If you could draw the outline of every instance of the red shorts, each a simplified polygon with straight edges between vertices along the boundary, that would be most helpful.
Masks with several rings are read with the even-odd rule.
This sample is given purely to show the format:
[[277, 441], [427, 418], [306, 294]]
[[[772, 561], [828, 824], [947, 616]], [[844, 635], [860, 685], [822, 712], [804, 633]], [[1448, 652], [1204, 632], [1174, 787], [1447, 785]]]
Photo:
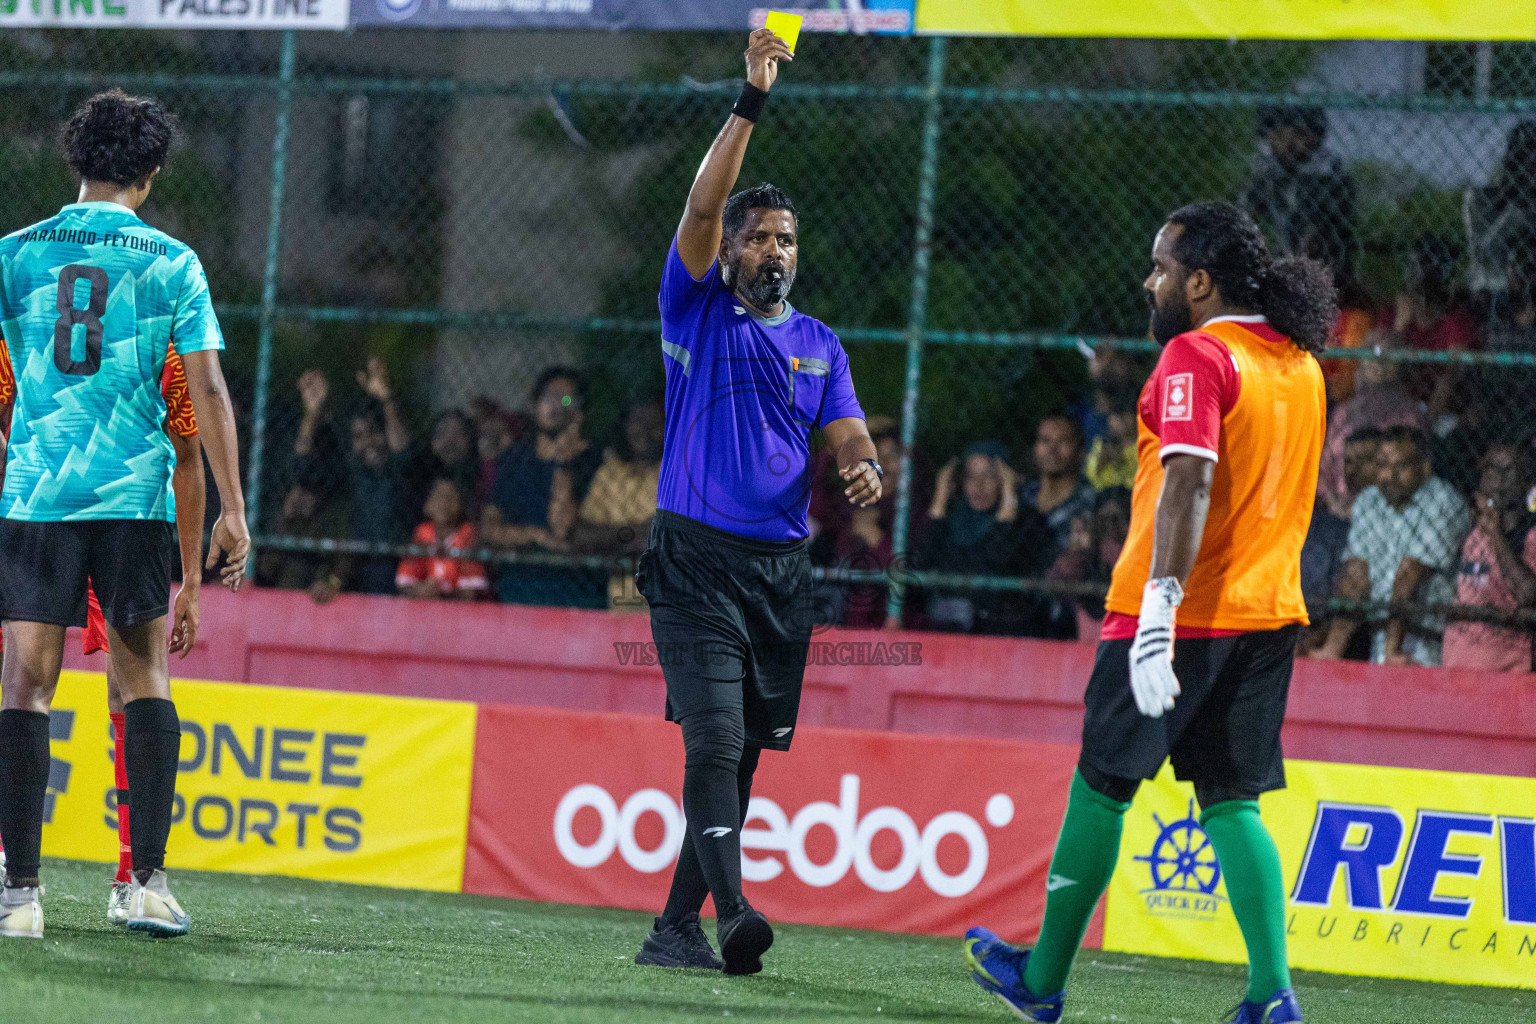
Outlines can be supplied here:
[[[88, 602], [87, 622], [82, 635], [83, 654], [88, 655], [101, 651], [109, 651], [109, 646], [104, 615], [93, 588], [88, 586], [87, 598]], [[0, 635], [0, 649], [3, 649], [3, 635]]]

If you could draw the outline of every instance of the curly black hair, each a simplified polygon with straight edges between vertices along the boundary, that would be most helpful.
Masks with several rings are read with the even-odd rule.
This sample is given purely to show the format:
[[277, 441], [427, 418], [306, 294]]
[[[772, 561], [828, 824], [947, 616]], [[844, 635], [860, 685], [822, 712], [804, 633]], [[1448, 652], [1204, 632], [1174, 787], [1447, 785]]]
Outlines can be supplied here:
[[753, 209], [780, 209], [788, 211], [798, 224], [798, 215], [793, 202], [785, 192], [770, 183], [764, 183], [736, 192], [727, 201], [723, 215], [723, 233], [726, 238], [733, 238], [744, 226], [748, 212]]
[[131, 96], [116, 88], [91, 97], [81, 104], [64, 125], [61, 132], [64, 155], [68, 166], [84, 180], [126, 186], [139, 183], [164, 164], [178, 133], [178, 121], [158, 100], [148, 97]]
[[1299, 347], [1314, 354], [1322, 352], [1337, 317], [1337, 295], [1331, 271], [1321, 262], [1304, 258], [1273, 259], [1261, 230], [1245, 210], [1226, 202], [1199, 202], [1183, 207], [1172, 214], [1166, 223], [1184, 228], [1173, 246], [1173, 256], [1187, 271], [1206, 270], [1226, 302], [1262, 313], [1275, 330], [1287, 336]]

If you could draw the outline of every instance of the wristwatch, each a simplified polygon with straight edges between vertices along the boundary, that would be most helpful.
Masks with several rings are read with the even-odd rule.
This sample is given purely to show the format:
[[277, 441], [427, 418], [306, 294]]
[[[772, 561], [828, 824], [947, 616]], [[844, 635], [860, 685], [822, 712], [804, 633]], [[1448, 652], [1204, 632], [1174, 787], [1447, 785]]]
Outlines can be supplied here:
[[875, 458], [866, 458], [860, 461], [867, 463], [873, 467], [881, 481], [883, 482], [884, 473], [883, 469], [879, 463]]

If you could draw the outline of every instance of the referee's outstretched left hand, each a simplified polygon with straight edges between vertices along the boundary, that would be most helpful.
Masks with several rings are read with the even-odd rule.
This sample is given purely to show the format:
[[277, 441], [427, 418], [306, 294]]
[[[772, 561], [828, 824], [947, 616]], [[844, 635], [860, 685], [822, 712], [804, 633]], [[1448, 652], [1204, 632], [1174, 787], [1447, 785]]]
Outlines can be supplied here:
[[878, 501], [883, 494], [883, 485], [879, 474], [869, 462], [861, 461], [840, 469], [840, 474], [844, 480], [849, 481], [849, 486], [845, 488], [845, 494], [850, 502], [861, 507], [866, 507]]

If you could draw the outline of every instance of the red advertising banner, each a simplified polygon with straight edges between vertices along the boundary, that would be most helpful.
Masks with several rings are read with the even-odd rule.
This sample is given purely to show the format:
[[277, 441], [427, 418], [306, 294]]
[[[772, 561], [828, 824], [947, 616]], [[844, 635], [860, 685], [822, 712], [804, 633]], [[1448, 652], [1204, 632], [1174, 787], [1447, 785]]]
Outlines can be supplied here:
[[[742, 841], [747, 898], [774, 921], [958, 936], [971, 924], [984, 924], [1017, 941], [1032, 940], [1043, 910], [1048, 866], [1076, 758], [1076, 748], [1056, 744], [809, 728], [797, 733], [791, 753], [764, 752]], [[464, 888], [471, 893], [655, 911], [664, 903], [683, 833], [681, 794], [683, 751], [679, 730], [659, 718], [486, 705], [480, 708]], [[1096, 947], [1103, 931], [1097, 919], [1088, 939]]]

